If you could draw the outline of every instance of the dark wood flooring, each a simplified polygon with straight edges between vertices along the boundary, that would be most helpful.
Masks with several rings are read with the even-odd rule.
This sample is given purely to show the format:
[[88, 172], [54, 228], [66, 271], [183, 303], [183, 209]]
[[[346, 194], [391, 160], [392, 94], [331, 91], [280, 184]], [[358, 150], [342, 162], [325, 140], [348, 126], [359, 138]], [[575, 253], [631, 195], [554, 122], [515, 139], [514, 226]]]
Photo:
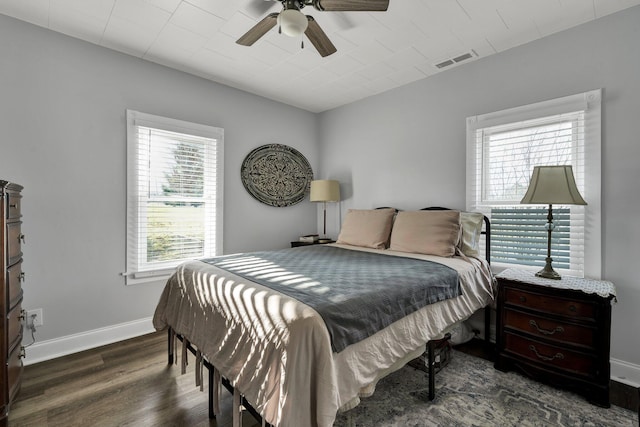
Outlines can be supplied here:
[[[18, 398], [11, 408], [9, 418], [9, 427], [28, 426], [94, 427], [99, 426], [180, 426], [197, 427], [206, 426], [229, 427], [232, 423], [232, 397], [227, 391], [222, 392], [220, 421], [208, 419], [207, 388], [202, 392], [195, 386], [194, 367], [195, 358], [191, 356], [186, 375], [180, 375], [180, 365], [167, 365], [166, 333], [155, 333], [25, 367], [23, 382]], [[243, 427], [257, 426], [256, 421], [248, 414], [243, 417]]]
[[[216, 420], [208, 420], [207, 391], [200, 392], [195, 386], [194, 369], [195, 359], [191, 356], [186, 375], [180, 375], [180, 366], [167, 364], [166, 333], [154, 333], [25, 367], [22, 388], [10, 411], [9, 427], [27, 426], [42, 427], [48, 426], [81, 427], [92, 426], [174, 426], [197, 427], [205, 426], [230, 427], [232, 423], [232, 397], [225, 390], [221, 395], [221, 413]], [[638, 411], [638, 389], [612, 382], [612, 404]], [[480, 340], [473, 340], [455, 349], [489, 360], [493, 360], [493, 351]], [[243, 427], [253, 427], [259, 425], [248, 413], [243, 416]]]

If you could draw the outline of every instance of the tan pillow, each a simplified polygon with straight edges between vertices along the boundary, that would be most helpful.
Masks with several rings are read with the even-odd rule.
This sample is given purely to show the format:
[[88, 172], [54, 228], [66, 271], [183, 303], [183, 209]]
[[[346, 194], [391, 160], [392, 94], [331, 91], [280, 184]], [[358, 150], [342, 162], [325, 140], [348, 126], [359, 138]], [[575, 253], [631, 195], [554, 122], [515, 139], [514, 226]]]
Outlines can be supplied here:
[[468, 256], [475, 256], [479, 255], [479, 247], [481, 232], [484, 220], [484, 215], [479, 212], [461, 212], [461, 225], [462, 229], [459, 247], [464, 254]]
[[388, 242], [395, 210], [391, 209], [361, 210], [349, 209], [345, 217], [337, 242], [338, 243], [378, 249], [384, 249]]
[[449, 257], [454, 256], [460, 233], [460, 211], [413, 211], [399, 212], [394, 222], [391, 238], [390, 249], [399, 251]]

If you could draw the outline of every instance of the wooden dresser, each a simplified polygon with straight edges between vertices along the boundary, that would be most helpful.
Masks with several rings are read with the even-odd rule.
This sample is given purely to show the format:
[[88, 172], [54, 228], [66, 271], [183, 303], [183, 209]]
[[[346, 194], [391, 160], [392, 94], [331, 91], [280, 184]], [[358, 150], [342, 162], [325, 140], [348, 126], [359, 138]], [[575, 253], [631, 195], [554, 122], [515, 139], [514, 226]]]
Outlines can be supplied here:
[[24, 276], [22, 269], [22, 254], [21, 245], [25, 239], [21, 229], [21, 186], [0, 180], [0, 239], [2, 243], [0, 253], [2, 272], [0, 279], [1, 296], [0, 301], [0, 313], [2, 317], [0, 324], [0, 426], [6, 426], [10, 405], [19, 391], [23, 371], [22, 324], [23, 315], [22, 310], [22, 283]]
[[497, 275], [499, 287], [497, 306], [497, 350], [495, 368], [504, 371], [514, 369], [532, 378], [560, 388], [568, 389], [582, 395], [591, 403], [609, 408], [611, 300], [615, 297], [615, 289], [610, 282], [564, 277], [559, 281], [535, 277], [534, 272], [510, 269]]

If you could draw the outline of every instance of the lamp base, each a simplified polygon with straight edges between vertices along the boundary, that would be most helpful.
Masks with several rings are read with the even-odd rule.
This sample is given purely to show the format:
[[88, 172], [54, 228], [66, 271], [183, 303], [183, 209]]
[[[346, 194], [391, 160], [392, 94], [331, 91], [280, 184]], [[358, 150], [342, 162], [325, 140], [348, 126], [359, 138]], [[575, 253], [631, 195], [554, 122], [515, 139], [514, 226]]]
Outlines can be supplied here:
[[551, 264], [551, 258], [547, 258], [546, 260], [546, 264], [544, 268], [535, 274], [535, 276], [554, 280], [561, 280], [561, 276], [554, 270]]

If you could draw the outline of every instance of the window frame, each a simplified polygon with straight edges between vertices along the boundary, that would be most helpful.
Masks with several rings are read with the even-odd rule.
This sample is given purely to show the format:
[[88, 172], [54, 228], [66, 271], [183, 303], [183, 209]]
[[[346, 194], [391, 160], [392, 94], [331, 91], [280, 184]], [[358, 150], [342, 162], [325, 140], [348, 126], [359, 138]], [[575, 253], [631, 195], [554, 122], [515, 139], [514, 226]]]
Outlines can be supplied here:
[[[223, 200], [224, 178], [224, 129], [140, 112], [127, 109], [126, 113], [127, 129], [127, 163], [126, 256], [126, 272], [122, 273], [127, 285], [163, 280], [169, 277], [178, 265], [186, 260], [185, 258], [149, 263], [140, 261], [140, 257], [146, 256], [147, 244], [145, 227], [140, 227], [142, 223], [147, 224], [145, 213], [147, 203], [139, 203], [140, 179], [143, 173], [148, 175], [150, 168], [139, 170], [138, 162], [139, 156], [139, 146], [142, 141], [138, 137], [137, 127], [143, 127], [213, 140], [205, 148], [205, 165], [213, 163], [215, 180], [211, 187], [204, 183], [205, 193], [203, 199], [207, 198], [206, 193], [216, 192], [209, 203], [205, 202], [205, 218], [211, 218], [211, 211], [215, 210], [213, 221], [216, 229], [211, 233], [209, 227], [205, 227], [204, 256], [215, 256], [223, 254]], [[146, 202], [151, 203], [159, 197], [151, 195]]]
[[[507, 126], [511, 124], [580, 111], [584, 111], [584, 170], [579, 172], [583, 174], [584, 184], [583, 196], [588, 204], [584, 208], [584, 254], [582, 276], [599, 279], [602, 273], [601, 206], [601, 107], [602, 89], [596, 89], [591, 91], [485, 114], [466, 118], [467, 143], [466, 210], [482, 210], [478, 191], [484, 191], [482, 184], [478, 185], [478, 179], [483, 179], [478, 172], [483, 173], [484, 152], [478, 143], [476, 135], [478, 130], [500, 126]], [[497, 263], [492, 263], [496, 271], [511, 267], [526, 269], [538, 269], [540, 268], [516, 264]], [[482, 211], [489, 216], [490, 212]]]

